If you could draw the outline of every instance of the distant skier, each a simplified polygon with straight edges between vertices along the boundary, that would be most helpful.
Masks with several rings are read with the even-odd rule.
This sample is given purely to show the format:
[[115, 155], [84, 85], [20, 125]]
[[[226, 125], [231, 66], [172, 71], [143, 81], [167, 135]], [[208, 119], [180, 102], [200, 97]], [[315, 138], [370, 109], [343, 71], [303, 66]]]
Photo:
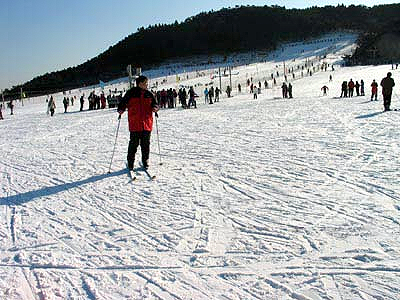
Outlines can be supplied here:
[[53, 96], [51, 96], [49, 101], [48, 104], [48, 109], [50, 112], [51, 118], [54, 115], [56, 107], [55, 100], [54, 102]]
[[13, 100], [11, 100], [8, 105], [9, 105], [9, 107], [11, 111], [10, 115], [13, 115], [14, 113], [14, 107]]
[[347, 81], [343, 81], [342, 83], [341, 90], [341, 97], [340, 95], [341, 99], [343, 97], [347, 97]]
[[241, 93], [241, 86], [239, 82], [238, 87], [238, 92]]
[[0, 104], [0, 120], [3, 120], [4, 119], [3, 116], [2, 112], [3, 108], [3, 104]]
[[375, 97], [375, 101], [377, 101], [378, 85], [374, 78], [373, 81], [371, 85], [371, 100], [372, 102], [374, 97]]
[[288, 87], [284, 81], [281, 87], [282, 91], [282, 98], [288, 98]]
[[101, 93], [100, 99], [101, 105], [101, 109], [105, 109], [106, 105], [106, 99], [104, 93]]
[[64, 113], [67, 113], [67, 109], [69, 104], [69, 101], [65, 96], [63, 100], [64, 109]]
[[194, 90], [192, 86], [189, 89], [189, 97], [188, 108], [193, 105], [195, 109], [196, 107], [197, 109], [196, 102], [195, 98], [199, 96], [194, 92]]
[[351, 78], [348, 84], [348, 95], [349, 97], [353, 97], [354, 89], [355, 85], [352, 79]]
[[90, 92], [89, 97], [88, 95], [89, 110], [93, 110], [94, 108], [94, 91]]
[[382, 92], [384, 103], [384, 109], [385, 111], [389, 111], [390, 110], [391, 100], [392, 90], [395, 85], [393, 78], [391, 78], [392, 74], [393, 73], [389, 72], [387, 73], [387, 77], [383, 78], [380, 84], [382, 87]]
[[327, 91], [330, 89], [325, 85], [320, 89], [323, 91], [323, 96], [326, 96], [327, 95]]
[[208, 98], [208, 92], [209, 94], [208, 89], [209, 88], [205, 88], [204, 92], [205, 100], [205, 104], [207, 104]]
[[84, 93], [80, 98], [80, 111], [83, 111], [84, 101]]
[[209, 100], [209, 104], [213, 104], [214, 92], [214, 88], [212, 85], [211, 88], [209, 90], [208, 96]]
[[101, 96], [97, 95], [95, 97], [95, 109], [100, 109], [100, 97]]
[[219, 96], [221, 92], [219, 88], [217, 87], [216, 86], [215, 93], [215, 101], [213, 102], [219, 102]]
[[293, 98], [292, 92], [292, 88], [293, 88], [291, 83], [289, 83], [288, 88], [288, 95], [290, 99]]
[[142, 156], [142, 163], [144, 168], [147, 169], [149, 164], [150, 140], [153, 123], [153, 112], [157, 113], [159, 107], [153, 94], [148, 89], [148, 81], [147, 77], [140, 75], [136, 80], [136, 86], [128, 90], [118, 105], [119, 120], [126, 109], [128, 110], [128, 119], [130, 135], [127, 158], [127, 165], [129, 169], [133, 169], [136, 151], [140, 143], [140, 145]]
[[50, 99], [46, 98], [47, 108], [46, 114], [49, 115], [49, 111], [50, 113], [49, 108], [50, 110], [49, 104], [49, 100]]
[[355, 84], [356, 94], [358, 96], [360, 96], [360, 85], [358, 81], [357, 80]]
[[[176, 89], [174, 89], [172, 90], [173, 100], [173, 105], [174, 109], [176, 107], [177, 99], [178, 93], [177, 95]], [[210, 98], [210, 95], [209, 96]]]
[[181, 104], [183, 109], [187, 108], [187, 106], [186, 102], [187, 96], [186, 89], [184, 88], [182, 89], [180, 89], [178, 93], [179, 100]]
[[228, 98], [232, 97], [231, 96], [231, 87], [228, 85], [226, 89], [226, 93]]
[[365, 85], [363, 80], [361, 78], [360, 85], [360, 94], [361, 96], [365, 96], [365, 92], [364, 87]]

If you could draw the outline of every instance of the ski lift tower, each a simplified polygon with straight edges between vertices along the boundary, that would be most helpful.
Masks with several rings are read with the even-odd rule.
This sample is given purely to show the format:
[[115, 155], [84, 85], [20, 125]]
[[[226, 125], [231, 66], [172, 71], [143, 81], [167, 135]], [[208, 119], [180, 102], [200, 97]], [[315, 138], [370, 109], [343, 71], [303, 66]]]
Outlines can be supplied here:
[[132, 88], [134, 84], [133, 85], [133, 80], [137, 78], [137, 77], [141, 75], [141, 67], [138, 67], [132, 68], [132, 65], [128, 65], [127, 67], [127, 71], [129, 78], [129, 87]]
[[132, 66], [130, 65], [127, 66], [127, 71], [129, 79], [129, 88], [132, 88]]

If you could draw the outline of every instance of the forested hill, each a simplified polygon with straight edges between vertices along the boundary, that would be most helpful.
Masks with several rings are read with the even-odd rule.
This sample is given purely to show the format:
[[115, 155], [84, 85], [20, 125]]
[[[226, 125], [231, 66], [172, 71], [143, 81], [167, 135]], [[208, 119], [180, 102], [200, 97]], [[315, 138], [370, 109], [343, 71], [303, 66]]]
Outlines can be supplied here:
[[[287, 9], [277, 6], [240, 6], [202, 13], [188, 18], [180, 23], [151, 25], [147, 28], [141, 28], [118, 43], [96, 57], [78, 66], [36, 77], [23, 85], [5, 91], [6, 98], [18, 98], [21, 87], [29, 97], [88, 85], [97, 84], [99, 80], [106, 81], [121, 77], [126, 76], [126, 68], [128, 64], [146, 69], [159, 64], [168, 59], [200, 55], [209, 55], [218, 54], [227, 55], [233, 52], [258, 49], [273, 50], [279, 43], [289, 41], [299, 41], [329, 32], [341, 30], [356, 30], [361, 32], [363, 37], [362, 44], [365, 49], [357, 52], [358, 57], [353, 57], [350, 61], [356, 63], [374, 59], [375, 61], [393, 59], [393, 53], [387, 54], [367, 50], [378, 45], [379, 39], [386, 34], [392, 34], [388, 41], [393, 41], [393, 36], [399, 36], [400, 20], [400, 4], [374, 6], [373, 8], [362, 6], [328, 6], [321, 8], [315, 7], [304, 9]], [[390, 59], [384, 55], [391, 55]]]

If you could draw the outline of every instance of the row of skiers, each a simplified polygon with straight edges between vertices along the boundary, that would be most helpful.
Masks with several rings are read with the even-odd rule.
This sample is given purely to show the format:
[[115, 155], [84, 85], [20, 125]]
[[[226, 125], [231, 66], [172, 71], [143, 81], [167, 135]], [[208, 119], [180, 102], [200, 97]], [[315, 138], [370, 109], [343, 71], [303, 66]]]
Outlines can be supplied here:
[[[101, 108], [102, 109], [106, 108], [106, 99], [103, 92], [100, 96], [97, 95], [93, 92], [91, 92], [88, 98], [89, 104], [89, 110], [99, 109]], [[56, 105], [56, 104], [54, 99], [52, 95], [50, 98], [46, 100], [47, 104], [47, 114], [50, 114], [50, 116], [54, 116]], [[68, 113], [68, 108], [69, 106], [73, 106], [76, 101], [76, 96], [70, 97], [64, 97], [63, 100], [64, 113]], [[80, 111], [83, 111], [84, 104], [85, 102], [84, 98], [85, 94], [83, 94], [80, 98]]]
[[[106, 98], [103, 92], [100, 96], [95, 94], [94, 90], [93, 92], [90, 93], [88, 97], [89, 106], [89, 110], [101, 109], [105, 109], [106, 107]], [[81, 96], [81, 104], [80, 111], [84, 110], [83, 109], [84, 101], [84, 96], [85, 95]]]
[[[257, 99], [259, 93], [260, 95], [261, 93], [261, 89], [262, 85], [260, 81], [258, 82], [258, 86], [249, 81], [251, 80], [249, 79], [248, 78], [247, 83], [250, 93], [253, 94], [253, 99]], [[283, 82], [281, 87], [282, 91], [282, 97], [285, 98], [293, 98], [292, 92], [293, 88], [292, 84], [290, 83]], [[265, 79], [264, 84], [264, 88], [268, 90], [268, 83]], [[239, 82], [238, 87], [238, 92], [241, 93], [241, 86]]]
[[219, 96], [221, 92], [219, 88], [217, 86], [214, 90], [214, 88], [212, 85], [209, 90], [207, 87], [206, 87], [204, 91], [205, 100], [205, 104], [210, 103], [208, 104], [213, 104], [213, 100], [214, 98], [214, 102], [219, 102]]
[[[197, 103], [196, 99], [198, 96], [194, 90], [191, 86], [187, 92], [185, 88], [180, 88], [178, 92], [174, 89], [171, 88], [166, 90], [164, 89], [160, 91], [152, 92], [154, 94], [157, 105], [161, 108], [175, 108], [177, 105], [177, 99], [183, 108], [188, 108], [192, 107], [197, 108]], [[186, 101], [189, 96], [189, 102]]]
[[341, 90], [341, 94], [340, 97], [353, 97], [354, 95], [354, 90], [356, 90], [356, 96], [363, 96], [365, 95], [364, 82], [363, 80], [360, 80], [360, 84], [357, 80], [355, 84], [351, 78], [349, 82], [345, 81], [342, 82]]
[[[166, 90], [164, 89], [160, 91], [154, 92], [157, 104], [162, 108], [175, 108], [177, 105], [177, 99], [183, 108], [188, 108], [192, 107], [197, 108], [197, 103], [196, 98], [200, 97], [195, 93], [193, 86], [191, 86], [188, 91], [186, 88], [180, 88], [177, 93], [176, 90], [171, 88]], [[212, 104], [215, 102], [219, 102], [221, 91], [218, 87], [214, 88], [212, 85], [210, 88], [206, 87], [203, 92], [205, 101], [205, 104]], [[230, 86], [227, 86], [226, 91], [227, 97], [231, 97], [231, 90]]]
[[[381, 80], [380, 85], [382, 88], [382, 92], [384, 103], [384, 110], [386, 111], [390, 110], [391, 100], [393, 88], [396, 85], [392, 77], [392, 73], [388, 72], [386, 77]], [[343, 80], [342, 87], [341, 97], [353, 97], [354, 89], [356, 90], [356, 96], [365, 96], [364, 87], [364, 81], [362, 80], [358, 84], [358, 81], [355, 83], [350, 79], [349, 83]], [[374, 78], [371, 84], [371, 101], [377, 101], [378, 89], [378, 84]], [[325, 89], [323, 94], [326, 94], [326, 89]], [[326, 88], [325, 85], [322, 89]]]

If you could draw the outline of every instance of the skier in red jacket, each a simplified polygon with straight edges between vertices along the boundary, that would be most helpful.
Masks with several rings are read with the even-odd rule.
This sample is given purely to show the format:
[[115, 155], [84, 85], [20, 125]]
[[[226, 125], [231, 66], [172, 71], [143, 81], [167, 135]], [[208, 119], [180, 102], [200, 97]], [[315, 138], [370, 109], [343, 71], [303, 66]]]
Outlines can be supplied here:
[[119, 119], [126, 109], [128, 110], [128, 120], [130, 136], [127, 159], [127, 165], [129, 169], [133, 169], [136, 151], [140, 143], [143, 167], [147, 169], [148, 168], [148, 164], [150, 149], [150, 140], [153, 122], [153, 112], [157, 113], [159, 107], [153, 94], [147, 90], [148, 85], [148, 81], [147, 77], [141, 75], [136, 80], [136, 86], [127, 91], [118, 106], [118, 113], [120, 114]]

